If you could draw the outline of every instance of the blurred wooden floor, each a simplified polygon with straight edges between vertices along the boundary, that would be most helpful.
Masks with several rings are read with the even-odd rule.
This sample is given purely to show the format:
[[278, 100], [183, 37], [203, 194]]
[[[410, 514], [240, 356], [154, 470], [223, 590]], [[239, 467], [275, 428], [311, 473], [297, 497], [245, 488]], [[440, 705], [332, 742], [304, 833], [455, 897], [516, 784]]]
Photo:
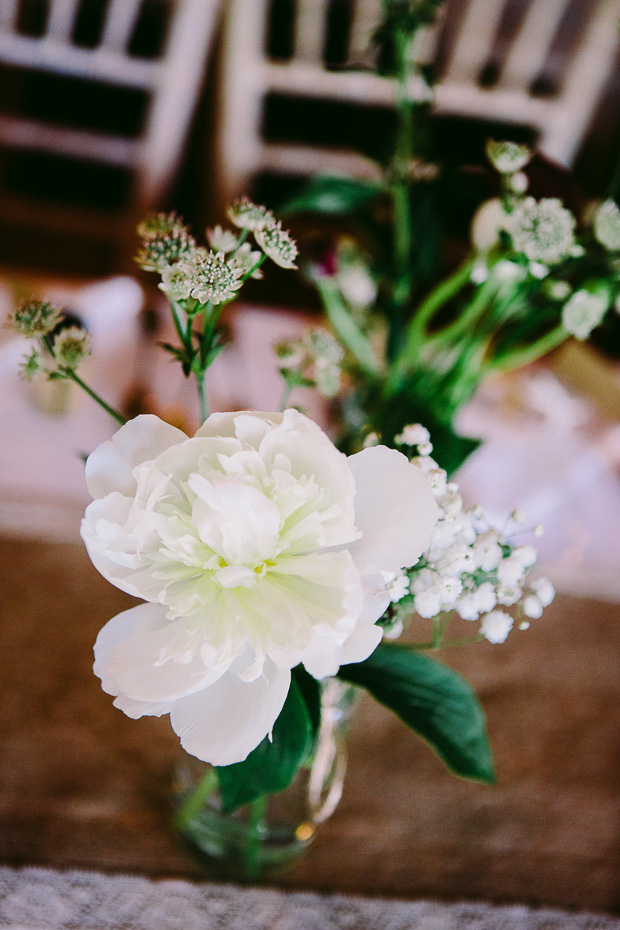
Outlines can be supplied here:
[[[321, 827], [306, 859], [277, 884], [281, 886], [415, 897], [486, 899], [610, 911], [620, 911], [620, 795], [618, 791], [620, 607], [562, 596], [527, 633], [515, 633], [503, 647], [484, 644], [443, 654], [473, 682], [486, 708], [500, 782], [493, 788], [458, 781], [445, 772], [429, 750], [384, 710], [364, 700], [350, 738], [350, 766], [343, 799], [333, 819]], [[91, 672], [92, 644], [102, 623], [133, 602], [100, 579], [80, 546], [0, 538], [0, 653], [3, 671], [0, 713], [0, 862], [132, 872], [151, 876], [201, 877], [201, 872], [169, 833], [169, 774], [178, 751], [167, 718], [132, 721], [114, 709]]]

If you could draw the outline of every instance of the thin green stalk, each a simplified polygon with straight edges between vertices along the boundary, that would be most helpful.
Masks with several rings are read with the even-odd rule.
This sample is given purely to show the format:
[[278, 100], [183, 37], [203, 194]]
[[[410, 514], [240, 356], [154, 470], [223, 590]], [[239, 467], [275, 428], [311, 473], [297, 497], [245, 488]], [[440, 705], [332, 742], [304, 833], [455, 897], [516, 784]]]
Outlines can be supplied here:
[[126, 418], [112, 407], [105, 401], [91, 388], [80, 378], [74, 370], [59, 367], [58, 371], [68, 378], [75, 382], [83, 390], [103, 409], [121, 425], [123, 425], [127, 422]]
[[206, 369], [195, 372], [196, 381], [199, 397], [201, 421], [203, 424], [210, 414], [210, 408], [206, 386]]
[[206, 773], [184, 802], [174, 818], [174, 826], [182, 833], [187, 832], [196, 817], [217, 786], [217, 775], [214, 768], [209, 767]]
[[250, 816], [248, 824], [247, 839], [245, 850], [245, 878], [249, 881], [255, 880], [259, 877], [261, 868], [261, 855], [265, 817], [269, 797], [265, 796], [254, 800], [250, 807]]
[[177, 334], [183, 346], [190, 356], [193, 354], [193, 346], [191, 342], [191, 335], [189, 325], [185, 330], [184, 328], [178, 311], [183, 309], [170, 297], [169, 302], [171, 307], [173, 320]]
[[293, 389], [293, 385], [286, 381], [284, 390], [281, 399], [279, 409], [280, 412], [284, 412], [286, 408], [291, 395]]
[[408, 327], [405, 337], [403, 347], [393, 365], [390, 379], [394, 384], [410, 371], [426, 342], [426, 327], [428, 322], [437, 311], [446, 304], [465, 286], [469, 283], [474, 259], [469, 259], [455, 272], [435, 288], [421, 304]]
[[437, 331], [426, 337], [424, 347], [426, 348], [450, 341], [473, 328], [480, 319], [496, 295], [498, 284], [489, 278], [478, 290], [470, 304], [451, 322]]
[[255, 264], [241, 279], [243, 284], [249, 279], [255, 271], [259, 269], [265, 261], [267, 257], [267, 255], [263, 253], [259, 259]]
[[317, 282], [317, 287], [321, 296], [327, 316], [332, 324], [341, 341], [355, 357], [363, 371], [368, 375], [372, 377], [377, 375], [379, 368], [371, 343], [359, 328], [341, 300], [335, 282], [330, 277], [318, 277]]
[[532, 344], [505, 354], [487, 363], [483, 370], [485, 375], [491, 372], [506, 372], [531, 363], [559, 346], [567, 339], [569, 335], [563, 326], [560, 324]]

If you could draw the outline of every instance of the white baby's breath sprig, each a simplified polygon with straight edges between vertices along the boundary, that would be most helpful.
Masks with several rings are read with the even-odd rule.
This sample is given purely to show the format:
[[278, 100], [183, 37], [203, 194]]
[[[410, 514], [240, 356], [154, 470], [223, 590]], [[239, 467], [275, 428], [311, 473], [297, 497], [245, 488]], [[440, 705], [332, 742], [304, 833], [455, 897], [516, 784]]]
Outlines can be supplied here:
[[[419, 424], [407, 424], [396, 437], [396, 443], [412, 452], [411, 460], [429, 480], [439, 508], [439, 517], [432, 535], [430, 545], [417, 565], [409, 569], [410, 595], [405, 594], [394, 610], [401, 619], [412, 610], [424, 619], [434, 620], [444, 613], [453, 611], [466, 621], [479, 621], [479, 635], [494, 643], [502, 643], [515, 624], [514, 617], [499, 607], [515, 607], [518, 617], [538, 618], [553, 598], [553, 589], [548, 579], [542, 578], [530, 583], [529, 575], [536, 561], [536, 549], [530, 545], [515, 545], [505, 532], [492, 527], [480, 507], [466, 509], [456, 483], [448, 480], [446, 473], [431, 457], [432, 447], [427, 429]], [[506, 524], [506, 528], [524, 522], [524, 515], [514, 510]]]

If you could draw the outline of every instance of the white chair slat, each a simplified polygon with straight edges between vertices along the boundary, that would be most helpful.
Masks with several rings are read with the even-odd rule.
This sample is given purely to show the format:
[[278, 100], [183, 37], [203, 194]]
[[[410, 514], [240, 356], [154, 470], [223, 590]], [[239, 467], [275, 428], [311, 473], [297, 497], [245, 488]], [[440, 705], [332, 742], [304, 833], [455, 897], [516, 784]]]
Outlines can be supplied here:
[[78, 8], [79, 0], [52, 0], [48, 15], [46, 35], [47, 33], [47, 38], [59, 43], [68, 44], [70, 43]]
[[0, 3], [0, 30], [7, 31], [12, 31], [16, 28], [19, 11], [19, 0], [3, 0]]
[[157, 85], [147, 113], [136, 193], [136, 203], [145, 205], [160, 202], [179, 164], [183, 149], [178, 140], [185, 139], [207, 62], [220, 5], [220, 0], [177, 0], [173, 19], [160, 67], [157, 72]]
[[36, 70], [46, 71], [148, 90], [154, 85], [159, 69], [159, 62], [126, 57], [104, 49], [91, 50], [68, 46], [45, 39], [37, 39], [0, 32], [0, 62]]
[[527, 94], [530, 86], [544, 66], [548, 51], [570, 0], [546, 0], [531, 5], [518, 33], [502, 66], [498, 86], [522, 89]]
[[101, 47], [114, 50], [123, 53], [127, 48], [137, 21], [142, 4], [142, 0], [111, 0], [107, 11], [105, 24], [102, 36]]
[[24, 150], [50, 152], [61, 156], [124, 167], [131, 166], [137, 149], [135, 141], [127, 137], [115, 136], [89, 131], [44, 124], [24, 119], [0, 115], [0, 135], [3, 147], [14, 148]]
[[266, 169], [273, 173], [288, 175], [310, 175], [315, 173], [354, 176], [369, 180], [380, 180], [380, 171], [376, 163], [357, 153], [327, 149], [322, 147], [315, 147], [298, 144], [266, 143], [262, 146], [258, 168]]
[[613, 69], [620, 46], [618, 23], [620, 19], [620, 0], [598, 0], [596, 11], [587, 25], [582, 43], [570, 62], [558, 104], [547, 122], [543, 126], [540, 147], [548, 156], [565, 165], [570, 165], [576, 154], [580, 142], [593, 115], [592, 102], [596, 100], [602, 91]]
[[430, 64], [435, 60], [439, 39], [442, 28], [442, 23], [438, 20], [435, 24], [425, 27], [419, 31], [413, 50], [413, 59], [420, 64]]
[[268, 0], [235, 0], [225, 4], [225, 35], [232, 38], [222, 43], [218, 85], [222, 90], [218, 103], [214, 136], [215, 174], [213, 187], [220, 211], [235, 197], [248, 192], [259, 161], [261, 144], [260, 133], [263, 97], [271, 84], [263, 56], [268, 18]]
[[322, 64], [327, 33], [327, 20], [329, 5], [328, 0], [298, 0], [296, 8], [294, 39], [294, 54], [296, 58], [308, 62], [314, 62]]
[[[394, 102], [394, 84], [392, 80], [370, 72], [341, 72], [329, 71], [301, 62], [294, 61], [286, 64], [271, 62], [264, 66], [264, 81], [269, 88], [279, 94], [313, 98], [320, 98], [363, 105], [367, 104], [389, 106]], [[417, 100], [429, 102], [430, 98], [427, 83], [419, 77], [413, 77], [411, 84], [411, 92]]]
[[445, 78], [448, 82], [477, 84], [480, 73], [490, 56], [493, 44], [504, 6], [503, 0], [470, 0], [459, 30], [456, 43], [446, 67]]
[[367, 61], [374, 56], [370, 49], [373, 32], [376, 28], [378, 19], [378, 9], [377, 0], [353, 0], [353, 7], [350, 32], [349, 37], [348, 56], [350, 60], [355, 61], [362, 60]]

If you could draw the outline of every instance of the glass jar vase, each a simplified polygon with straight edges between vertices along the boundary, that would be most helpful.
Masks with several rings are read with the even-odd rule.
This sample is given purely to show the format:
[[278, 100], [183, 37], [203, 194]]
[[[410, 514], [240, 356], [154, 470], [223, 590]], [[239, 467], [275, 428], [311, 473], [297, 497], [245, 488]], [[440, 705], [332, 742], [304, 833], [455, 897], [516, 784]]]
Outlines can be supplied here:
[[353, 687], [335, 679], [323, 682], [321, 726], [312, 757], [301, 767], [292, 783], [287, 789], [260, 799], [230, 814], [222, 814], [216, 772], [212, 767], [185, 753], [174, 772], [173, 796], [176, 809], [175, 826], [183, 841], [208, 872], [216, 878], [255, 882], [283, 871], [303, 854], [312, 841], [318, 826], [332, 815], [341, 797], [347, 761], [345, 736], [356, 704], [357, 692]]

